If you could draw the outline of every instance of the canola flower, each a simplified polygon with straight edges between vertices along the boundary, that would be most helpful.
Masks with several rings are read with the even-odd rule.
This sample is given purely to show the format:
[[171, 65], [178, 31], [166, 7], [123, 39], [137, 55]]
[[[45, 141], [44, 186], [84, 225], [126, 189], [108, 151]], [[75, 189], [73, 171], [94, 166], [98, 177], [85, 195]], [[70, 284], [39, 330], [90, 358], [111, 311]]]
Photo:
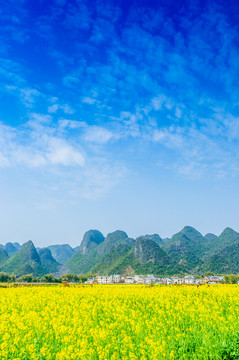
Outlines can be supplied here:
[[151, 360], [162, 359], [239, 359], [239, 286], [227, 285], [193, 287], [189, 286], [156, 286], [152, 287], [132, 285], [92, 286], [61, 287], [63, 286], [0, 289], [0, 360], [12, 359], [16, 360], [29, 359], [63, 360], [72, 359], [78, 360], [133, 359]]

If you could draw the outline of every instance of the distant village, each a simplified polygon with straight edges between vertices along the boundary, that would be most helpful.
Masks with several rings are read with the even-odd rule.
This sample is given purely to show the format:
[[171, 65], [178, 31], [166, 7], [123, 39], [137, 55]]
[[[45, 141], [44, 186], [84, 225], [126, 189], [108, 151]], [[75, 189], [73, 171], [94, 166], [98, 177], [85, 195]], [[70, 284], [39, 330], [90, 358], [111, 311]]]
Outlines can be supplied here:
[[224, 280], [224, 276], [207, 276], [203, 278], [195, 279], [193, 275], [189, 275], [184, 277], [157, 277], [153, 275], [137, 275], [124, 277], [117, 274], [113, 274], [115, 275], [103, 276], [89, 277], [85, 283], [86, 284], [127, 284], [142, 284], [151, 285], [155, 284], [168, 285], [188, 285], [217, 284]]

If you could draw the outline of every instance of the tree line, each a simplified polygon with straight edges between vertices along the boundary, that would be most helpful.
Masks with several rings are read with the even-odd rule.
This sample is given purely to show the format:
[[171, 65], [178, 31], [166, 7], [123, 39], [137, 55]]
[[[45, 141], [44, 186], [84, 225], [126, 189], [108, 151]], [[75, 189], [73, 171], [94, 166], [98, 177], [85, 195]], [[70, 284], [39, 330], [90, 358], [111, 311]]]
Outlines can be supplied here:
[[62, 275], [61, 277], [57, 278], [52, 274], [47, 274], [41, 277], [36, 277], [32, 274], [27, 274], [22, 276], [18, 278], [14, 275], [12, 275], [2, 272], [0, 272], [0, 282], [3, 283], [23, 282], [32, 283], [42, 282], [43, 283], [61, 283], [66, 281], [67, 282], [76, 282], [81, 283], [85, 282], [88, 278], [89, 275], [80, 275], [70, 274], [70, 273]]

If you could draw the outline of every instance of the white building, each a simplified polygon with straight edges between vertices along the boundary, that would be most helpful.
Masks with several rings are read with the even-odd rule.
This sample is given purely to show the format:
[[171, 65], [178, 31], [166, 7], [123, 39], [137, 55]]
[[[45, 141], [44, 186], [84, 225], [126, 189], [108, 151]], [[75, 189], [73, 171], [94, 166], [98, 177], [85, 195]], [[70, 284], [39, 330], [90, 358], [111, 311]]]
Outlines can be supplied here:
[[146, 279], [146, 283], [149, 284], [154, 284], [155, 283], [155, 279], [154, 275], [147, 275]]
[[163, 278], [155, 277], [155, 283], [163, 285], [161, 284], [165, 284], [164, 279]]
[[95, 278], [94, 277], [89, 277], [87, 280], [86, 282], [85, 280], [85, 284], [93, 284], [95, 280]]
[[96, 280], [98, 284], [107, 284], [107, 276], [96, 276], [95, 280]]
[[172, 279], [170, 278], [166, 278], [168, 277], [164, 278], [161, 279], [161, 283], [167, 285], [171, 285], [172, 283]]
[[134, 277], [126, 277], [125, 280], [125, 284], [133, 284], [135, 280]]
[[113, 277], [113, 283], [120, 283], [120, 275], [118, 274], [114, 274]]
[[224, 278], [223, 276], [206, 276], [204, 280], [206, 282], [204, 283], [213, 284], [217, 284], [221, 281], [225, 279]]
[[200, 285], [202, 285], [204, 283], [204, 279], [200, 278], [195, 280], [195, 284]]
[[184, 279], [185, 284], [190, 284], [188, 285], [195, 284], [195, 280], [193, 275], [187, 275], [189, 276], [185, 276]]
[[172, 279], [172, 283], [176, 285], [177, 284], [181, 284], [179, 285], [184, 284], [184, 279], [179, 277], [173, 277]]
[[106, 283], [109, 284], [113, 284], [113, 275], [109, 275], [111, 276], [107, 276], [106, 279]]
[[134, 278], [135, 283], [140, 284], [144, 284], [145, 283], [145, 279], [144, 275], [135, 275]]

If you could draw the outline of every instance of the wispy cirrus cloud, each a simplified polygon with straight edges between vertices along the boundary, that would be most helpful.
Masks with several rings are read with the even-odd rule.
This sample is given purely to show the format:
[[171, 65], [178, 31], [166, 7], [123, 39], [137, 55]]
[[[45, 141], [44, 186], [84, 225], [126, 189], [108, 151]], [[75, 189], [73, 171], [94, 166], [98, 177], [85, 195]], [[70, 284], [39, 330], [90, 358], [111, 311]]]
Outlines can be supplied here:
[[98, 144], [103, 144], [108, 143], [113, 136], [113, 133], [108, 130], [105, 128], [97, 126], [90, 126], [92, 127], [87, 127], [84, 135], [84, 139], [88, 142]]
[[[125, 171], [123, 165], [112, 163], [111, 159], [106, 157], [102, 154], [89, 152], [86, 145], [88, 141], [102, 144], [102, 140], [106, 135], [107, 129], [104, 134], [102, 128], [100, 136], [96, 130], [95, 136], [91, 131], [92, 139], [87, 139], [84, 143], [85, 134], [80, 139], [78, 130], [87, 128], [87, 124], [83, 122], [72, 121], [68, 120], [60, 120], [56, 125], [52, 121], [52, 117], [48, 115], [34, 113], [30, 115], [30, 120], [20, 128], [16, 128], [0, 124], [0, 167], [12, 169], [20, 167], [28, 169], [38, 173], [40, 177], [35, 183], [42, 182], [42, 170], [48, 172], [49, 189], [53, 181], [58, 181], [57, 189], [65, 189], [69, 196], [73, 196], [95, 199], [102, 196], [115, 186]], [[70, 137], [62, 128], [72, 132]], [[115, 166], [115, 172], [111, 172]]]
[[[32, 67], [29, 73], [25, 61], [10, 60], [10, 52], [6, 49], [7, 56], [0, 62], [6, 91], [14, 95], [26, 108], [19, 126], [10, 130], [18, 136], [2, 148], [1, 163], [5, 165], [20, 163], [29, 166], [65, 166], [86, 168], [89, 160], [97, 157], [99, 152], [106, 162], [113, 163], [108, 153], [117, 154], [121, 144], [132, 153], [137, 154], [139, 148], [145, 148], [152, 143], [159, 160], [167, 153], [171, 156], [172, 169], [176, 174], [204, 176], [210, 168], [216, 175], [237, 173], [238, 129], [238, 119], [239, 113], [237, 80], [239, 55], [237, 41], [238, 24], [229, 17], [226, 7], [218, 2], [180, 6], [174, 3], [174, 13], [170, 15], [170, 8], [165, 4], [154, 10], [145, 4], [136, 8], [130, 6], [125, 10], [110, 1], [98, 2], [93, 6], [88, 1], [76, 2], [52, 1], [47, 11], [37, 15], [34, 32], [29, 32], [30, 13], [26, 10], [22, 15], [26, 20], [22, 26], [25, 40], [32, 44], [31, 51]], [[35, 66], [41, 69], [44, 80], [34, 78]], [[41, 54], [35, 45], [34, 38], [39, 40]], [[18, 14], [12, 24], [18, 30]], [[124, 156], [121, 160], [127, 168], [128, 159]], [[53, 65], [54, 71], [49, 70], [47, 65]], [[67, 32], [67, 40], [61, 35]]]

